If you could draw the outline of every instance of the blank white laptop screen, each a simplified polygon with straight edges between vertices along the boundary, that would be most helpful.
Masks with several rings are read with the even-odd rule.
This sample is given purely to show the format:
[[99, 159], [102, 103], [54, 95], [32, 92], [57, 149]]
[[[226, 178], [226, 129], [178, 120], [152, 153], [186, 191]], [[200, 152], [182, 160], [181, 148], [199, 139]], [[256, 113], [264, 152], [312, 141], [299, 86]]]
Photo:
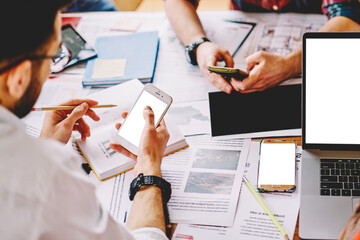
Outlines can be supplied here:
[[305, 99], [306, 103], [305, 112], [305, 144], [360, 144], [360, 39], [342, 38], [334, 38], [330, 39], [322, 38], [311, 38], [306, 40], [306, 70]]

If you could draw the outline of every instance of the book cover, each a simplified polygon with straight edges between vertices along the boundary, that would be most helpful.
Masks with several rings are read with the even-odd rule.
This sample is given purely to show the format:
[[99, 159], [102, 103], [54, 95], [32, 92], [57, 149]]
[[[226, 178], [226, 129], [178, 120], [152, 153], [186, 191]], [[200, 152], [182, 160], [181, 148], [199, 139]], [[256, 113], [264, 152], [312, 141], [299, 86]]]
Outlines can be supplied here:
[[[136, 78], [145, 83], [152, 82], [153, 77], [156, 64], [159, 42], [158, 31], [146, 32], [126, 35], [106, 36], [97, 38], [94, 47], [98, 54], [97, 58], [88, 61], [85, 72], [83, 82], [82, 82], [84, 86], [106, 86], [113, 85]], [[94, 77], [94, 66], [97, 59], [104, 60], [124, 60], [126, 63], [124, 67], [124, 72], [122, 76], [110, 77]]]

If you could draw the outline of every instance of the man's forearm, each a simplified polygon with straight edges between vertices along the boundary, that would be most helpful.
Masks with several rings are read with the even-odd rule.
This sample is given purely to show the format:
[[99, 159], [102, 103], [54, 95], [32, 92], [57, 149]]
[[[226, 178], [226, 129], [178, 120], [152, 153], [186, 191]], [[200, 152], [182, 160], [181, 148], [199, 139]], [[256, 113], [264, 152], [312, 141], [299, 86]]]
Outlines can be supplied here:
[[163, 210], [161, 189], [157, 187], [153, 186], [144, 186], [139, 189], [135, 196], [130, 213], [130, 215], [126, 225], [130, 230], [134, 230], [139, 228], [148, 227], [153, 227], [158, 228], [165, 232], [165, 224]]
[[349, 18], [341, 16], [337, 16], [332, 18], [323, 25], [319, 31], [322, 32], [356, 32], [360, 31], [360, 26], [358, 23], [354, 21]]
[[[331, 19], [324, 24], [319, 31], [322, 32], [356, 32], [360, 31], [360, 25], [354, 21], [346, 17], [340, 16], [338, 16]], [[291, 71], [289, 71], [289, 76], [284, 77], [286, 79], [297, 76], [301, 73], [302, 57], [302, 49], [300, 48], [291, 53], [284, 57], [287, 59], [287, 63], [289, 63], [289, 65], [286, 69], [291, 69]]]
[[206, 36], [203, 29], [195, 8], [191, 3], [185, 0], [166, 0], [164, 1], [166, 13], [170, 22], [172, 26], [182, 43], [186, 46], [190, 44], [198, 39]]

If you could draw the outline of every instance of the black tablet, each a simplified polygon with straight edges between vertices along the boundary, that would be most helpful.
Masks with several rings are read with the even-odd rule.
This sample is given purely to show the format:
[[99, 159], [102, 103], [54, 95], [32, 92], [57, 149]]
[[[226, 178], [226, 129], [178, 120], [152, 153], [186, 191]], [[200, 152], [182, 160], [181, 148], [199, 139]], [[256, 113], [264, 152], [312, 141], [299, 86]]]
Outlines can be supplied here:
[[220, 92], [209, 93], [209, 98], [212, 136], [218, 136], [238, 134], [244, 134], [265, 132], [272, 131], [301, 129], [301, 85], [289, 85], [287, 86], [279, 86], [268, 89], [262, 92], [258, 92], [243, 94], [235, 91], [231, 94]]

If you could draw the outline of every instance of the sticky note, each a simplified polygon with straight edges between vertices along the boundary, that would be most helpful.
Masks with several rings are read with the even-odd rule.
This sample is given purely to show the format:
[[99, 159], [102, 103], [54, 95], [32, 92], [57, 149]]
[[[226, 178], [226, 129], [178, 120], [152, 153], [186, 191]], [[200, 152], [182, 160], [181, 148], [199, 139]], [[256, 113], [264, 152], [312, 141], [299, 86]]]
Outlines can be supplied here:
[[136, 18], [122, 17], [116, 20], [116, 21], [111, 28], [111, 30], [123, 31], [127, 31], [134, 32], [138, 29], [142, 22], [142, 19], [140, 18]]
[[93, 71], [92, 76], [93, 79], [100, 78], [113, 78], [125, 76], [124, 75], [127, 59], [95, 59]]

